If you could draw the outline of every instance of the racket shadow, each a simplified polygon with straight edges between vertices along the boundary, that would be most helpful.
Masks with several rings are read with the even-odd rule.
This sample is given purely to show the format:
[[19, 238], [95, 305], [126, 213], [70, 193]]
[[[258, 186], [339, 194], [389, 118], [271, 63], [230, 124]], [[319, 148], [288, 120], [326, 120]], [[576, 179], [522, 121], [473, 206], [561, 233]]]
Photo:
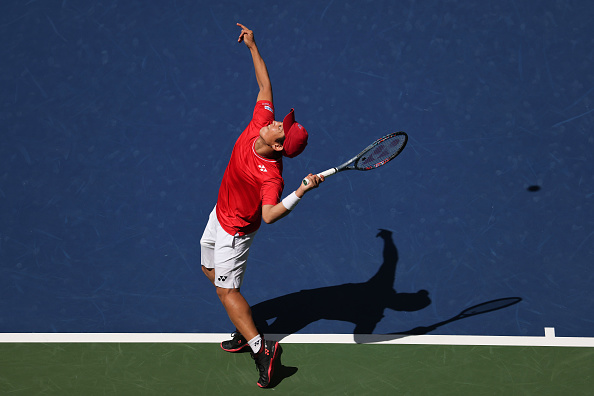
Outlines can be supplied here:
[[473, 316], [485, 314], [491, 312], [512, 306], [522, 301], [522, 298], [518, 297], [506, 297], [484, 302], [471, 307], [464, 310], [457, 315], [446, 320], [427, 326], [420, 326], [403, 332], [391, 333], [392, 334], [396, 334], [404, 336], [407, 335], [423, 335], [433, 331], [442, 326], [450, 323], [459, 320]]
[[383, 319], [385, 309], [390, 309], [398, 311], [416, 311], [427, 307], [431, 302], [428, 291], [420, 290], [414, 293], [399, 293], [393, 288], [398, 260], [398, 251], [392, 238], [392, 232], [381, 229], [377, 236], [384, 240], [383, 257], [383, 262], [376, 274], [366, 282], [345, 284], [320, 288], [304, 290], [271, 299], [252, 306], [252, 315], [257, 326], [261, 332], [269, 334], [286, 335], [292, 334], [319, 320], [333, 320], [350, 322], [354, 324], [355, 341], [359, 342], [357, 335], [372, 334], [376, 326]]

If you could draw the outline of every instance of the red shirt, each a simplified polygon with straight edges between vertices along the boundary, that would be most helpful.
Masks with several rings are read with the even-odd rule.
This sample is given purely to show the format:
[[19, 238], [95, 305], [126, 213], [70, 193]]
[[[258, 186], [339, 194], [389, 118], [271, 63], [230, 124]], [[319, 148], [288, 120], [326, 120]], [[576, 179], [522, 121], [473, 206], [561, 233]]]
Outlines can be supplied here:
[[274, 122], [274, 107], [270, 101], [258, 101], [255, 107], [252, 120], [237, 140], [233, 149], [230, 160], [223, 177], [219, 191], [216, 210], [218, 220], [224, 230], [231, 235], [245, 235], [255, 231], [261, 226], [262, 212], [262, 205], [275, 205], [279, 203], [284, 186], [282, 175], [282, 159], [276, 160], [263, 158], [256, 153], [254, 145], [259, 136], [260, 129]]

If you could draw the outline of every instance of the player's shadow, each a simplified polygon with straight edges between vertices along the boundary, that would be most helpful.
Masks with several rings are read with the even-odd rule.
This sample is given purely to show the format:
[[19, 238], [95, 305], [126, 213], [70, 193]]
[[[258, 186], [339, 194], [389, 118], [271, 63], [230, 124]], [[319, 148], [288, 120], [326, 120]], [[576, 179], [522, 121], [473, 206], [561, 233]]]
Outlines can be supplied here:
[[392, 238], [392, 232], [385, 230], [381, 230], [377, 236], [384, 240], [383, 257], [383, 262], [376, 274], [366, 282], [346, 284], [299, 291], [259, 303], [252, 307], [252, 315], [257, 326], [261, 332], [271, 334], [292, 334], [321, 319], [351, 322], [355, 325], [354, 332], [356, 342], [361, 342], [356, 335], [367, 334], [372, 334], [377, 324], [382, 320], [386, 308], [398, 311], [416, 311], [427, 307], [431, 302], [428, 291], [420, 290], [414, 293], [404, 293], [398, 292], [393, 288], [398, 260], [398, 251]]

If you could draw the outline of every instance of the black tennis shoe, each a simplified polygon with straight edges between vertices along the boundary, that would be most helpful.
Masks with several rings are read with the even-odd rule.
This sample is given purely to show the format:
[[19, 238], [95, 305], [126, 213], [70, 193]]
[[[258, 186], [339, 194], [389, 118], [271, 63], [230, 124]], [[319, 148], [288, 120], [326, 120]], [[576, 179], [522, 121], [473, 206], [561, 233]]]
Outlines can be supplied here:
[[231, 334], [232, 338], [231, 340], [226, 340], [221, 343], [221, 348], [228, 352], [238, 352], [246, 348], [250, 349], [250, 347], [246, 339], [237, 331]]
[[265, 388], [269, 386], [274, 370], [274, 364], [277, 357], [277, 352], [279, 351], [280, 347], [279, 343], [275, 341], [265, 341], [259, 353], [255, 354], [251, 353], [259, 372], [259, 378], [257, 385], [262, 388]]

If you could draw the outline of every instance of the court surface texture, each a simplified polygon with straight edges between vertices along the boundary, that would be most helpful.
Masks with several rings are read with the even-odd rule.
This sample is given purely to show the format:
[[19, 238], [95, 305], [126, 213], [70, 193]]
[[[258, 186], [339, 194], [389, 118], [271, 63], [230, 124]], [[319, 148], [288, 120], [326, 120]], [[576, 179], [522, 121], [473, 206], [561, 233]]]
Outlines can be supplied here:
[[224, 1], [6, 0], [0, 6], [0, 362], [0, 394], [247, 394], [264, 391], [256, 387], [257, 371], [248, 353], [228, 354], [217, 345], [234, 330], [213, 289], [201, 271], [199, 241], [235, 141], [250, 120], [258, 91], [249, 50], [238, 39], [237, 21], [253, 29], [272, 82], [277, 121], [294, 108], [297, 120], [309, 131], [309, 145], [299, 157], [283, 159], [284, 197], [296, 189], [304, 176], [341, 164], [374, 140], [391, 132], [406, 131], [410, 141], [398, 157], [378, 170], [341, 172], [307, 194], [289, 216], [272, 225], [263, 224], [252, 246], [242, 292], [252, 307], [255, 320], [268, 338], [280, 340], [283, 350], [272, 388], [282, 394], [588, 395], [593, 393], [594, 263], [594, 7], [586, 0], [502, 1], [320, 1], [276, 2]]

